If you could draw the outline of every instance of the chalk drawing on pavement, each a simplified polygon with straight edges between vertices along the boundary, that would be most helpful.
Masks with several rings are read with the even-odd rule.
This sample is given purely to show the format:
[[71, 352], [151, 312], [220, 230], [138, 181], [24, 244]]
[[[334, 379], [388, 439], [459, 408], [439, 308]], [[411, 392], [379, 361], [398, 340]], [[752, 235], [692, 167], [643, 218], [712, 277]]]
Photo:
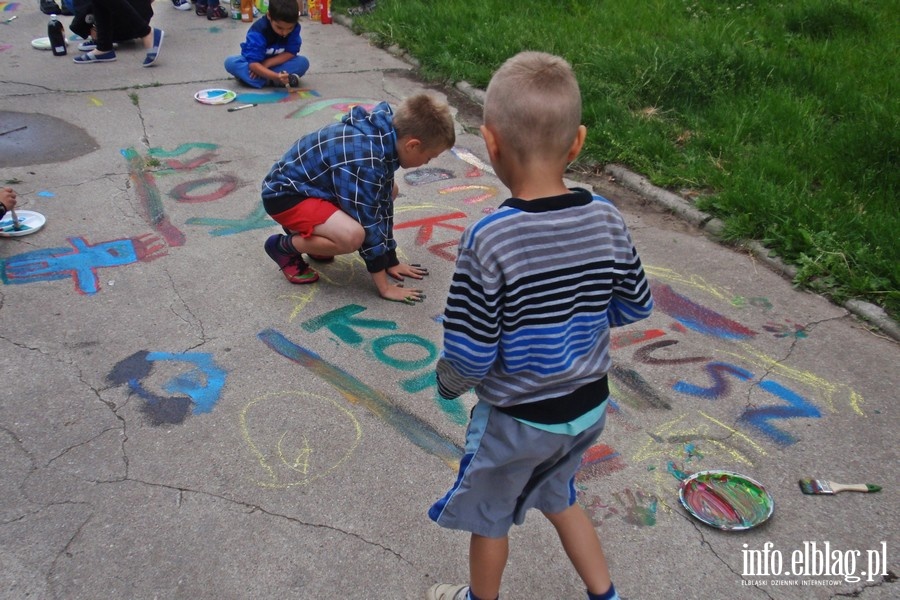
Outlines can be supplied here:
[[[261, 487], [281, 489], [308, 484], [331, 474], [350, 459], [362, 440], [362, 427], [354, 414], [331, 397], [300, 391], [271, 393], [255, 398], [242, 408], [239, 418], [242, 437], [259, 465], [260, 471], [255, 483]], [[319, 417], [312, 426], [310, 416], [314, 413]]]
[[[151, 425], [180, 424], [191, 414], [197, 415], [211, 412], [219, 399], [225, 384], [226, 372], [217, 365], [209, 353], [174, 353], [139, 351], [118, 362], [107, 376], [107, 381], [114, 385], [127, 385], [132, 392], [145, 402], [139, 409]], [[167, 395], [161, 394], [157, 390], [163, 390]]]
[[427, 422], [395, 403], [383, 393], [368, 386], [348, 373], [324, 360], [313, 352], [292, 342], [279, 332], [268, 328], [258, 334], [259, 339], [271, 349], [286, 358], [302, 366], [337, 390], [346, 400], [353, 404], [359, 404], [384, 421], [414, 445], [440, 459], [453, 469], [457, 469], [463, 453], [460, 447], [443, 436]]
[[100, 291], [98, 270], [102, 268], [114, 268], [139, 262], [149, 262], [166, 254], [166, 247], [156, 235], [146, 234], [134, 238], [113, 240], [92, 244], [82, 237], [68, 238], [71, 248], [64, 247], [44, 249], [22, 253], [0, 261], [0, 277], [4, 284], [21, 284], [72, 278], [76, 291], [85, 295], [93, 295]]

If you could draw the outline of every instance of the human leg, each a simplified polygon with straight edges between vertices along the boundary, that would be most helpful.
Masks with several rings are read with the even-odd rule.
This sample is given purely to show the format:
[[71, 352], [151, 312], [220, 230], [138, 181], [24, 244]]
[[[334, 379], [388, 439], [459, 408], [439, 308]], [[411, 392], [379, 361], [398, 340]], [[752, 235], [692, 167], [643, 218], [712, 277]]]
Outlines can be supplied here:
[[241, 55], [234, 55], [226, 58], [224, 63], [224, 67], [227, 72], [238, 79], [245, 84], [257, 88], [261, 88], [266, 85], [267, 81], [261, 78], [254, 78], [250, 76], [249, 62]]
[[472, 534], [470, 542], [470, 553], [469, 557], [470, 569], [470, 589], [472, 594], [483, 600], [493, 600], [499, 597], [500, 586], [503, 573], [508, 557], [509, 548], [508, 537], [492, 538]]
[[[146, 9], [143, 5], [133, 4], [127, 0], [93, 0], [95, 25], [97, 32], [97, 50], [102, 51], [112, 50], [112, 43], [116, 40], [127, 40], [144, 37], [152, 33]], [[149, 5], [145, 0], [144, 4]]]
[[365, 237], [365, 231], [357, 221], [342, 211], [336, 210], [325, 222], [314, 227], [312, 235], [308, 237], [294, 236], [293, 242], [295, 248], [304, 253], [317, 255], [318, 257], [348, 254], [356, 251], [361, 247]]
[[281, 64], [276, 70], [285, 71], [298, 77], [302, 77], [308, 70], [310, 66], [309, 59], [304, 56], [298, 55]]
[[579, 505], [575, 504], [556, 514], [544, 513], [556, 530], [567, 555], [591, 594], [602, 594], [608, 591], [612, 584], [608, 567], [599, 537], [589, 517]]

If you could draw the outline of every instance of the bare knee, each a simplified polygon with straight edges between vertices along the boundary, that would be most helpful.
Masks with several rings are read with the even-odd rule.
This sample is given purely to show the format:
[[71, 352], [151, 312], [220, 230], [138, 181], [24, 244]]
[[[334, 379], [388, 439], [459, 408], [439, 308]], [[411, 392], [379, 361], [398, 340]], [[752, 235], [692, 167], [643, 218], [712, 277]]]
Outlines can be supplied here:
[[338, 211], [322, 225], [315, 228], [315, 233], [330, 240], [335, 246], [335, 254], [347, 254], [358, 250], [362, 245], [365, 239], [365, 230], [356, 220], [343, 213]]

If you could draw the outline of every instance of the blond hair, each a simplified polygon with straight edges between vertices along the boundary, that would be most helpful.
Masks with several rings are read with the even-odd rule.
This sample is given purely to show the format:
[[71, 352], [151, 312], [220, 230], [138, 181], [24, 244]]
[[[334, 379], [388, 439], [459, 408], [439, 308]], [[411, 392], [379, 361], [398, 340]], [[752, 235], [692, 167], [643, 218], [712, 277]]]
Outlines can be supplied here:
[[523, 162], [543, 158], [554, 159], [567, 154], [578, 134], [578, 129], [581, 124], [581, 98], [579, 86], [570, 64], [563, 58], [542, 52], [526, 51], [511, 57], [494, 74], [487, 88], [483, 114], [484, 124], [495, 132], [505, 150]]
[[449, 149], [455, 144], [455, 130], [453, 118], [448, 105], [427, 93], [422, 93], [410, 97], [401, 102], [394, 112], [393, 123], [398, 140], [405, 137], [418, 139], [424, 147], [432, 149], [438, 148]]

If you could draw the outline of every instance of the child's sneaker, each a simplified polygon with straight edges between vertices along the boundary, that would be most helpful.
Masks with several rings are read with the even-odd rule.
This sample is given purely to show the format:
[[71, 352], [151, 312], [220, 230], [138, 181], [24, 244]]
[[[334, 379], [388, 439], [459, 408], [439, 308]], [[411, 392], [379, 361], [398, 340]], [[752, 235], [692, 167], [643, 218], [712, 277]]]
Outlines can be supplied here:
[[313, 283], [319, 279], [318, 273], [309, 267], [309, 265], [303, 260], [301, 255], [291, 255], [284, 252], [279, 248], [280, 239], [284, 236], [276, 234], [269, 237], [266, 241], [264, 247], [266, 252], [271, 259], [276, 262], [287, 280], [294, 284], [304, 284]]
[[430, 588], [426, 596], [426, 600], [464, 600], [468, 597], [469, 585], [436, 584]]
[[295, 88], [300, 88], [300, 78], [296, 73], [291, 73], [288, 78], [288, 87]]
[[229, 15], [225, 8], [220, 5], [219, 6], [208, 8], [206, 15], [208, 20], [217, 20], [221, 19], [228, 18]]
[[185, 11], [191, 10], [191, 5], [189, 0], [172, 0], [173, 5], [176, 10]]
[[200, 5], [199, 3], [195, 5], [195, 14], [198, 16], [206, 16], [208, 11], [208, 6], [205, 4]]

